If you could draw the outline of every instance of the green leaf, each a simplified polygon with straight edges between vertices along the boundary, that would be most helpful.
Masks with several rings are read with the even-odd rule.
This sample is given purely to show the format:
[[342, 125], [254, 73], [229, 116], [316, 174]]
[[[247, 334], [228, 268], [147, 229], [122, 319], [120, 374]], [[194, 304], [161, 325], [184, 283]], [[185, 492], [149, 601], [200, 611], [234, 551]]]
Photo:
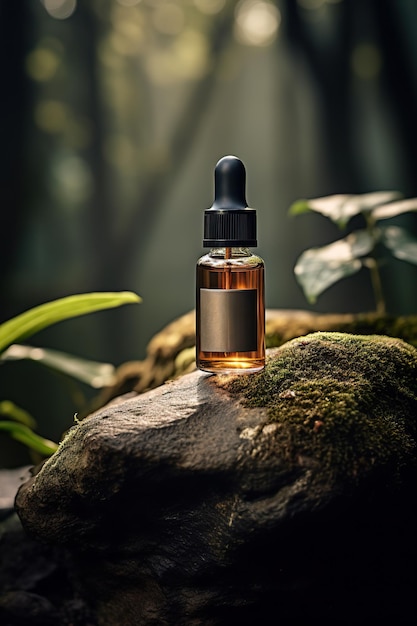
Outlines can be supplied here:
[[392, 252], [393, 256], [401, 260], [407, 261], [414, 264], [417, 264], [417, 238], [408, 231], [406, 229], [395, 226], [391, 226], [386, 228], [382, 229], [383, 237], [383, 242], [388, 249]]
[[12, 421], [0, 421], [0, 431], [4, 431], [9, 433], [11, 437], [46, 457], [51, 456], [58, 448], [58, 444], [42, 437], [33, 432], [28, 426]]
[[400, 192], [392, 191], [385, 192], [375, 192], [357, 195], [347, 194], [337, 194], [309, 200], [301, 200], [295, 203], [291, 206], [289, 211], [291, 215], [295, 215], [303, 213], [309, 210], [317, 212], [330, 219], [341, 228], [345, 227], [351, 218], [358, 214], [371, 212], [373, 208], [390, 201], [401, 196]]
[[312, 210], [310, 207], [309, 200], [305, 199], [300, 199], [292, 204], [290, 207], [289, 212], [290, 215], [297, 215], [302, 214], [308, 212]]
[[22, 340], [51, 325], [64, 320], [86, 314], [105, 309], [117, 307], [129, 303], [139, 303], [142, 298], [131, 292], [109, 292], [80, 294], [66, 297], [40, 305], [29, 310], [0, 325], [0, 354], [11, 344]]
[[372, 211], [372, 215], [375, 220], [387, 219], [393, 217], [403, 214], [408, 212], [417, 211], [417, 198], [413, 198], [396, 202], [392, 202], [383, 206], [379, 206]]
[[8, 418], [25, 425], [32, 429], [36, 428], [36, 421], [27, 411], [22, 408], [17, 406], [12, 401], [4, 400], [0, 402], [0, 415]]
[[94, 388], [101, 388], [109, 385], [114, 382], [115, 368], [112, 364], [92, 361], [67, 354], [56, 350], [41, 348], [18, 344], [12, 344], [0, 357], [1, 361], [28, 359], [39, 363], [70, 376], [87, 384]]
[[310, 303], [315, 303], [318, 296], [322, 293], [329, 287], [341, 279], [354, 274], [361, 269], [362, 265], [361, 260], [353, 259], [349, 261], [329, 263], [327, 260], [323, 261], [320, 257], [315, 255], [313, 250], [309, 250], [301, 255], [295, 267], [295, 274], [297, 279], [303, 290], [305, 296]]
[[310, 249], [301, 254], [294, 268], [296, 278], [309, 302], [314, 303], [319, 295], [340, 279], [357, 273], [363, 265], [361, 258], [370, 253], [374, 249], [375, 241], [366, 229], [352, 233], [344, 238], [323, 247]]

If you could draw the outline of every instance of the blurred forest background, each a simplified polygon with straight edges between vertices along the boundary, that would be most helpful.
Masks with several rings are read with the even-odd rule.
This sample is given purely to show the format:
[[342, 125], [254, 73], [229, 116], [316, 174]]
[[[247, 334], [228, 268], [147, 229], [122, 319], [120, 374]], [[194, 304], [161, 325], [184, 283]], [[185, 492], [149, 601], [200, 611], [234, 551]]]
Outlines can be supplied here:
[[[142, 296], [143, 303], [64, 322], [35, 336], [30, 343], [116, 364], [144, 358], [146, 344], [163, 326], [194, 307], [194, 263], [202, 253], [203, 210], [212, 204], [214, 165], [225, 154], [239, 155], [247, 167], [247, 202], [258, 210], [258, 253], [266, 260], [266, 307], [351, 312], [374, 309], [369, 276], [365, 270], [329, 289], [313, 308], [308, 305], [293, 275], [294, 262], [305, 248], [328, 243], [344, 234], [318, 214], [290, 218], [287, 211], [294, 200], [338, 193], [398, 190], [406, 197], [416, 196], [417, 92], [417, 1], [407, 0], [0, 0], [1, 134], [1, 209], [0, 322], [33, 306], [66, 295], [80, 292], [131, 290]], [[72, 422], [75, 405], [66, 390], [67, 382], [34, 364], [12, 363], [1, 367], [0, 398], [11, 399], [34, 413], [45, 435], [56, 439]], [[417, 268], [391, 259], [383, 269], [390, 314], [417, 312]], [[417, 232], [413, 214], [395, 220]]]

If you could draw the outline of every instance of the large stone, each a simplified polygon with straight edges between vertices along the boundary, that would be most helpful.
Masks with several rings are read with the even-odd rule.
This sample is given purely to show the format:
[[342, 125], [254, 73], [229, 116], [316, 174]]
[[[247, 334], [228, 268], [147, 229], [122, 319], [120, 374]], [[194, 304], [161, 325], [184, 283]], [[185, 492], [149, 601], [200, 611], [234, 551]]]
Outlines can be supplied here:
[[25, 528], [33, 537], [66, 547], [84, 595], [102, 626], [165, 625], [281, 625], [376, 623], [390, 619], [397, 625], [410, 623], [415, 614], [415, 510], [417, 382], [417, 350], [399, 339], [317, 332], [270, 351], [264, 372], [244, 376], [210, 376], [196, 371], [139, 396], [113, 403], [74, 426], [56, 453], [18, 492], [15, 506]]

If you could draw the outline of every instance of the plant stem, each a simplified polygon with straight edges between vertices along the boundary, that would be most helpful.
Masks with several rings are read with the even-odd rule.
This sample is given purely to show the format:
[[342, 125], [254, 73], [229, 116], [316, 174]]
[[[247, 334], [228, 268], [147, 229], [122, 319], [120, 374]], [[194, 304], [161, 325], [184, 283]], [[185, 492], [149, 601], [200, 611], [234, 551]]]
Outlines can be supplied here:
[[[376, 307], [377, 314], [382, 315], [386, 315], [386, 305], [382, 287], [382, 284], [378, 260], [374, 255], [366, 259], [366, 264], [370, 271]], [[378, 240], [378, 235], [375, 226], [375, 221], [373, 218], [371, 213], [364, 214], [367, 231], [373, 240], [375, 246]]]
[[378, 262], [375, 258], [371, 257], [367, 259], [367, 267], [369, 268], [371, 276], [371, 280], [373, 288], [376, 306], [376, 312], [380, 315], [386, 315], [386, 308], [385, 299], [383, 295], [382, 285], [381, 280]]

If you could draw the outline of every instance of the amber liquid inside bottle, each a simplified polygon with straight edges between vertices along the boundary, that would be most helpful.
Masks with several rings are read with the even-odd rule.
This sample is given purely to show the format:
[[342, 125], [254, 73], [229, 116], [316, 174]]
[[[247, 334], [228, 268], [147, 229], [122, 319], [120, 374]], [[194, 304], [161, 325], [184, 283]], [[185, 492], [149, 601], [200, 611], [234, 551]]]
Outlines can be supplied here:
[[[218, 248], [211, 251], [197, 262], [196, 327], [196, 350], [197, 368], [212, 373], [249, 373], [261, 370], [265, 364], [265, 318], [264, 295], [264, 261], [245, 248]], [[207, 302], [210, 308], [207, 313]]]

